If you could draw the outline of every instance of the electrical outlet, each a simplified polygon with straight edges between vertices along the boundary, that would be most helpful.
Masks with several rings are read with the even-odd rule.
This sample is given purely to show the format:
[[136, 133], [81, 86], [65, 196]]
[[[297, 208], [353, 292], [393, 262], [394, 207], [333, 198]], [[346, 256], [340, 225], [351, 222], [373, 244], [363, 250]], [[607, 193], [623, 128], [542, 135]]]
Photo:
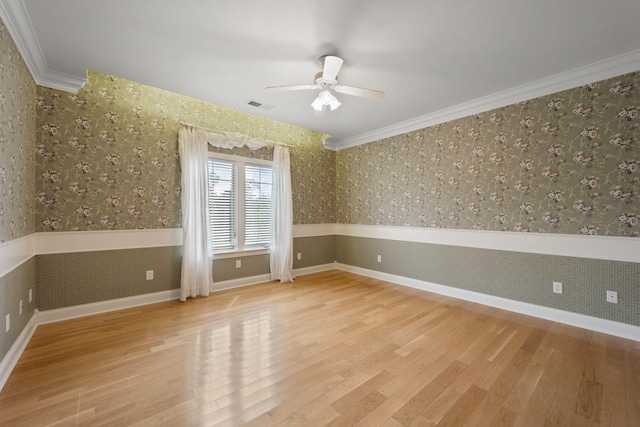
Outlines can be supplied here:
[[235, 264], [236, 268], [241, 268], [241, 260], [236, 260]]
[[153, 280], [154, 278], [154, 270], [147, 270], [146, 273], [146, 280]]
[[380, 263], [382, 259], [381, 255], [377, 255], [377, 262], [378, 262]]
[[20, 300], [19, 307], [19, 314], [22, 315], [23, 311], [23, 300]]
[[561, 282], [553, 282], [553, 292], [555, 293], [562, 294], [563, 292], [563, 286]]
[[618, 302], [618, 295], [617, 291], [609, 291], [609, 289], [606, 293], [606, 299], [608, 303], [612, 303], [617, 304]]
[[7, 314], [6, 317], [6, 328], [5, 332], [8, 332], [10, 329], [10, 314]]
[[298, 252], [297, 255], [297, 260], [301, 260], [302, 256], [300, 252]]
[[32, 289], [29, 289], [29, 303], [31, 303], [33, 298], [31, 297], [33, 296], [32, 293]]

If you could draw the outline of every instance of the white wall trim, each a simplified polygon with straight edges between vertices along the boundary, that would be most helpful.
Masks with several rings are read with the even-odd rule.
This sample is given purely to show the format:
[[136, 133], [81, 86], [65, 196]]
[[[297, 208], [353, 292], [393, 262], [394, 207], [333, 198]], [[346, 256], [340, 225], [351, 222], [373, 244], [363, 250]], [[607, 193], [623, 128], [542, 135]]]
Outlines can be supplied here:
[[405, 277], [343, 264], [337, 264], [337, 269], [425, 291], [443, 295], [505, 310], [552, 321], [628, 339], [640, 342], [640, 327], [585, 315], [546, 307], [470, 291]]
[[38, 85], [75, 93], [86, 83], [86, 76], [76, 76], [52, 70], [48, 68], [45, 58], [23, 1], [21, 0], [4, 0], [0, 2], [0, 17], [5, 24], [28, 68], [35, 81]]
[[640, 70], [640, 49], [585, 66], [486, 96], [383, 128], [346, 138], [340, 139], [331, 138], [326, 141], [325, 148], [337, 151], [427, 127], [502, 107], [538, 97], [547, 95]]
[[[616, 236], [592, 236], [544, 233], [525, 233], [502, 231], [447, 229], [346, 224], [308, 224], [294, 226], [293, 233], [294, 238], [336, 235], [447, 245], [528, 253], [532, 253], [640, 263], [640, 238]], [[0, 277], [5, 275], [35, 255], [92, 251], [174, 246], [182, 246], [182, 228], [170, 229], [120, 230], [96, 231], [41, 232], [0, 244]]]
[[330, 235], [336, 235], [336, 224], [332, 223], [333, 224], [313, 224], [293, 225], [293, 238], [310, 237], [314, 237]]
[[[217, 292], [225, 290], [258, 284], [262, 283], [271, 282], [271, 274], [264, 274], [259, 275], [228, 280], [226, 281], [214, 282], [213, 288], [212, 292]], [[294, 276], [298, 276], [335, 269], [337, 268], [336, 267], [335, 263], [320, 265], [297, 269], [294, 270]]]
[[36, 253], [36, 243], [35, 234], [30, 235], [0, 244], [0, 277], [4, 276], [12, 271], [34, 256]]
[[326, 264], [307, 267], [295, 269], [294, 274], [296, 277], [311, 274], [332, 270], [337, 269], [337, 262]]
[[245, 277], [234, 279], [224, 281], [214, 282], [212, 292], [216, 292], [247, 286], [263, 283], [271, 281], [271, 277], [269, 273], [260, 275]]
[[132, 249], [141, 248], [173, 246], [181, 246], [183, 242], [182, 228], [170, 229], [144, 229], [122, 230], [79, 231], [57, 232], [42, 232], [36, 233], [36, 251], [37, 255], [46, 254], [110, 250]]
[[116, 299], [109, 300], [50, 310], [40, 311], [38, 315], [38, 324], [45, 324], [103, 313], [113, 311], [167, 301], [179, 299], [180, 295], [179, 289], [172, 289], [172, 290], [157, 292]]
[[354, 237], [360, 237], [457, 246], [518, 252], [543, 254], [640, 263], [640, 238], [613, 236], [594, 236], [540, 233], [528, 233], [497, 231], [403, 227], [337, 224], [336, 229], [336, 234]]
[[[183, 246], [183, 232], [181, 228], [168, 228], [166, 229], [143, 229], [121, 230], [40, 232], [35, 233], [35, 255], [47, 254], [81, 252], [105, 250], [115, 250], [171, 246]], [[336, 224], [307, 224], [293, 226], [293, 237], [312, 237], [336, 234]], [[234, 253], [229, 257], [256, 255], [252, 252], [245, 254]], [[224, 254], [217, 254], [214, 258], [225, 258]], [[3, 255], [0, 251], [0, 261]]]
[[[111, 250], [131, 249], [173, 246], [182, 246], [183, 242], [182, 229], [178, 228], [170, 229], [150, 229], [83, 231], [40, 232], [6, 242], [0, 244], [0, 277], [4, 276], [31, 258], [36, 255]], [[293, 233], [294, 238], [301, 237], [312, 237], [336, 234], [336, 224], [310, 224], [294, 226]], [[228, 257], [249, 256], [269, 252], [267, 251], [252, 251], [245, 254], [232, 253]], [[213, 258], [226, 258], [223, 253]]]
[[0, 362], [0, 391], [1, 391], [21, 356], [36, 329], [38, 325], [38, 312], [36, 310], [27, 324], [22, 331], [5, 356]]

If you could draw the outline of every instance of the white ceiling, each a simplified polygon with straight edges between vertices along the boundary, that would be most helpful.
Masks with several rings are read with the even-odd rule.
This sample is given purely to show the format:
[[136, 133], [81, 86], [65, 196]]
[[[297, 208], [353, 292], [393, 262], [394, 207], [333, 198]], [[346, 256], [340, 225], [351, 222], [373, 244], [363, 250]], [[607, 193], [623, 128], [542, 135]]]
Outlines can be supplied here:
[[[173, 0], [120, 0], [98, 1], [76, 0], [0, 0], [0, 13], [39, 84], [72, 90], [82, 84], [88, 68], [331, 135], [328, 147], [341, 148], [605, 78], [640, 69], [640, 0], [335, 0], [313, 1], [291, 0]], [[323, 54], [336, 54], [346, 60], [339, 75], [342, 84], [382, 90], [387, 94], [383, 101], [372, 101], [338, 94], [343, 106], [332, 112], [318, 116], [309, 105], [317, 95], [312, 91], [267, 93], [266, 86], [311, 83], [320, 68], [316, 60]], [[274, 106], [270, 109], [256, 108], [246, 104], [250, 99]]]

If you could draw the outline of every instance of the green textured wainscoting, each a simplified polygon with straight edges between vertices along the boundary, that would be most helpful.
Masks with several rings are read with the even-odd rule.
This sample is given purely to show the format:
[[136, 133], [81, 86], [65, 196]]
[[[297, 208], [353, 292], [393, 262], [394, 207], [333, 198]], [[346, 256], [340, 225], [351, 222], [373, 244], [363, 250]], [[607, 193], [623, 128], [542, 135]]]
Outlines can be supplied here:
[[[262, 254], [264, 255], [243, 256], [213, 260], [213, 278], [214, 282], [220, 282], [248, 277], [256, 276], [270, 273], [270, 263], [268, 254]], [[236, 268], [236, 260], [241, 260], [241, 268]]]
[[[293, 247], [294, 259], [293, 268], [296, 269], [328, 264], [335, 262], [335, 235], [329, 235], [327, 236], [301, 237], [293, 239]], [[268, 254], [260, 255], [228, 258], [215, 260], [213, 264], [213, 276], [214, 282], [219, 282], [266, 274], [270, 274], [270, 263]], [[235, 260], [241, 260], [241, 268], [236, 268]], [[297, 261], [296, 253], [301, 253], [302, 257]]]
[[[99, 251], [38, 255], [36, 259], [37, 287], [37, 308], [42, 311], [133, 296], [179, 288], [180, 281], [182, 246], [177, 246]], [[146, 270], [154, 270], [154, 279], [146, 281]]]
[[[294, 269], [303, 268], [334, 263], [336, 259], [335, 248], [336, 242], [335, 235], [330, 235], [326, 236], [306, 237], [295, 238], [293, 243], [294, 263]], [[301, 253], [301, 259], [297, 260], [297, 253]]]
[[[336, 259], [339, 263], [490, 295], [624, 323], [640, 327], [640, 263], [634, 263], [515, 252], [357, 237], [336, 236]], [[618, 291], [619, 304], [610, 304], [605, 301], [606, 290]], [[553, 294], [552, 281], [563, 282], [564, 294]], [[377, 263], [377, 255], [382, 255], [382, 262]]]
[[[36, 293], [36, 262], [35, 258], [31, 258], [4, 276], [0, 278], [0, 311], [3, 315], [10, 314], [10, 330], [6, 334], [4, 331], [5, 319], [3, 318], [1, 322], [3, 330], [0, 333], [0, 361], [4, 358], [33, 315], [36, 307], [37, 296]], [[29, 289], [33, 289], [33, 299], [31, 303], [29, 301]], [[23, 300], [23, 311], [21, 315], [19, 309], [20, 300]]]
[[[140, 295], [179, 288], [182, 250], [181, 246], [82, 252], [40, 255], [35, 257], [37, 308], [43, 311]], [[219, 282], [261, 275], [269, 273], [269, 255], [257, 255], [214, 260], [213, 265], [213, 282]], [[300, 251], [303, 255], [302, 259], [294, 261], [294, 268], [301, 268], [331, 263], [335, 262], [335, 236], [294, 238], [294, 255]], [[154, 280], [146, 281], [146, 270], [154, 270]], [[241, 268], [236, 268], [235, 261], [241, 259]], [[18, 307], [18, 301], [14, 305]]]

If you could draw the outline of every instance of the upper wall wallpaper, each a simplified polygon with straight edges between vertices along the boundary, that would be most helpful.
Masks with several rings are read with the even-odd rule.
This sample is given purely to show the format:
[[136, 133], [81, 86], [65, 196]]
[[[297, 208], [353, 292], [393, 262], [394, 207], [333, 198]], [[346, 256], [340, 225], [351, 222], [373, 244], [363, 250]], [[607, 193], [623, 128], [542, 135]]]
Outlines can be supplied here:
[[638, 142], [640, 135], [640, 73], [630, 74], [528, 101], [345, 150], [337, 153], [337, 219], [340, 223], [489, 230], [597, 235], [639, 236], [640, 198], [640, 149]]
[[[89, 72], [87, 84], [76, 95], [38, 86], [37, 107], [38, 125], [36, 154], [37, 164], [36, 224], [38, 231], [70, 230], [93, 230], [180, 227], [180, 180], [177, 135], [179, 123], [183, 122], [223, 131], [239, 132], [247, 135], [291, 144], [292, 187], [294, 207], [294, 222], [298, 224], [335, 223], [334, 209], [335, 153], [323, 148], [321, 134], [237, 111], [97, 72]], [[236, 154], [266, 158], [272, 154], [262, 150], [252, 154], [250, 150], [238, 150]]]
[[0, 20], [0, 243], [26, 236], [35, 232], [35, 156], [36, 132], [35, 103], [36, 85], [22, 58], [4, 24]]

